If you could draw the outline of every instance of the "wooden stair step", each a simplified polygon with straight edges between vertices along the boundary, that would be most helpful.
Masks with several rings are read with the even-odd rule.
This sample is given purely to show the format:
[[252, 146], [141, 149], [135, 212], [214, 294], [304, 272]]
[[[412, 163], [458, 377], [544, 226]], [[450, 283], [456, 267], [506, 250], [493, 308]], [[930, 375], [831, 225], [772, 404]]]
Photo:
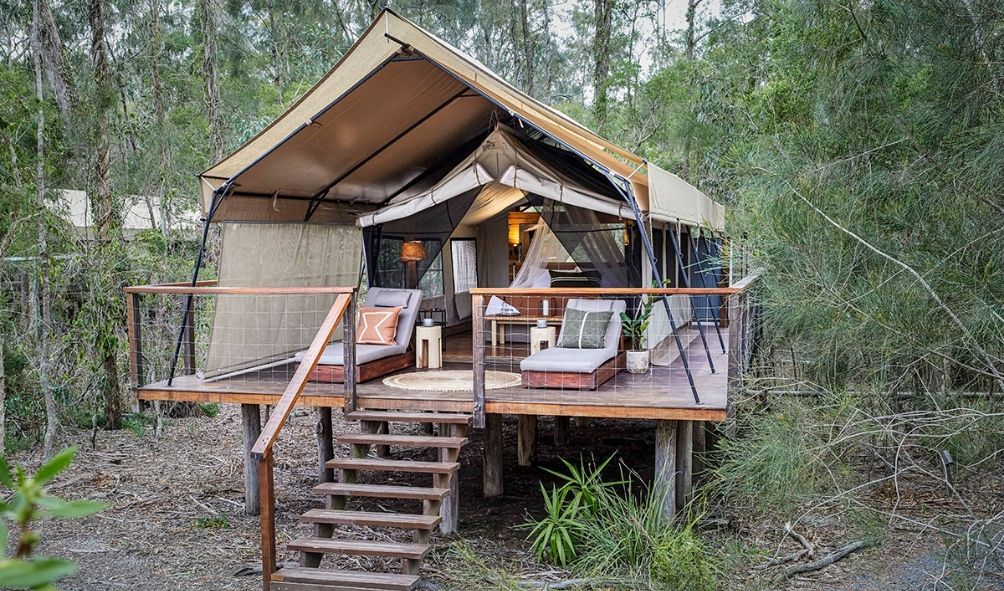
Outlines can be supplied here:
[[325, 463], [326, 467], [333, 469], [381, 471], [386, 472], [398, 472], [444, 474], [455, 473], [459, 468], [459, 462], [442, 462], [394, 460], [375, 458], [335, 458]]
[[310, 584], [328, 586], [334, 589], [371, 589], [383, 591], [411, 591], [418, 583], [419, 577], [415, 575], [384, 573], [373, 573], [362, 571], [340, 570], [332, 570], [316, 568], [289, 567], [278, 570], [270, 578], [274, 582], [305, 583]]
[[368, 512], [361, 511], [341, 510], [311, 509], [300, 517], [301, 523], [313, 523], [359, 525], [374, 527], [387, 527], [396, 528], [430, 530], [438, 526], [442, 519], [440, 516], [423, 515], [400, 513]]
[[450, 494], [450, 488], [433, 488], [389, 485], [363, 484], [328, 482], [320, 484], [312, 489], [315, 494], [328, 495], [387, 498], [419, 500], [441, 500]]
[[408, 447], [445, 448], [460, 448], [468, 443], [468, 438], [412, 435], [370, 434], [343, 434], [336, 439], [341, 443], [354, 444], [387, 445]]
[[437, 413], [381, 411], [375, 410], [357, 410], [346, 415], [346, 418], [352, 420], [409, 423], [469, 424], [471, 420], [471, 415], [458, 413]]
[[363, 541], [332, 538], [307, 537], [294, 540], [287, 545], [290, 550], [311, 553], [396, 558], [412, 560], [423, 560], [432, 548], [427, 544]]

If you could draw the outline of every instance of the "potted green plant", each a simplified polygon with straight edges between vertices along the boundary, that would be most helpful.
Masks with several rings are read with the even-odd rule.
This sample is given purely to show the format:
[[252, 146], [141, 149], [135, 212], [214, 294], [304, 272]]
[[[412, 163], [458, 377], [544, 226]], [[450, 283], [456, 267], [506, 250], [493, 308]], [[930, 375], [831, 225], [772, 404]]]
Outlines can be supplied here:
[[627, 368], [630, 373], [641, 374], [648, 372], [650, 364], [650, 352], [646, 347], [646, 334], [650, 321], [654, 303], [654, 298], [646, 298], [642, 303], [634, 317], [629, 316], [626, 312], [621, 312], [622, 329], [629, 342], [629, 349], [627, 353]]

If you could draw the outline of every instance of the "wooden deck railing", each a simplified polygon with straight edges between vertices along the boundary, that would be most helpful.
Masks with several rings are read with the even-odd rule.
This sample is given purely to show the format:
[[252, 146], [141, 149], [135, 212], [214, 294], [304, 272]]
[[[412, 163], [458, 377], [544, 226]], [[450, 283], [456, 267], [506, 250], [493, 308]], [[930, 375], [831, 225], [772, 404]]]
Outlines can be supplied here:
[[350, 343], [344, 349], [344, 382], [346, 398], [345, 413], [355, 409], [355, 369], [354, 298], [354, 293], [342, 293], [336, 299], [294, 374], [271, 414], [252, 450], [252, 455], [259, 463], [260, 514], [262, 545], [263, 590], [269, 591], [272, 574], [276, 571], [275, 504], [272, 448], [305, 386], [309, 376], [314, 371], [325, 348], [332, 338], [336, 328], [344, 316], [347, 320], [344, 324], [343, 343]]
[[355, 335], [354, 310], [356, 289], [348, 287], [218, 287], [214, 281], [203, 281], [195, 285], [178, 283], [126, 287], [131, 382], [134, 389], [143, 385], [143, 362], [140, 303], [138, 298], [142, 294], [186, 295], [183, 335], [189, 335], [182, 340], [186, 371], [195, 373], [194, 311], [188, 300], [193, 296], [234, 295], [248, 296], [309, 295], [335, 294], [335, 299], [315, 336], [252, 448], [251, 455], [258, 463], [262, 541], [263, 588], [267, 591], [276, 568], [276, 550], [274, 509], [273, 446], [304, 389], [325, 348], [332, 338], [340, 322], [344, 324], [343, 341], [352, 345], [344, 347], [344, 384], [346, 413], [355, 409], [356, 378], [355, 371]]
[[[520, 296], [550, 298], [602, 298], [614, 296], [649, 296], [662, 297], [679, 295], [690, 296], [719, 296], [726, 298], [729, 317], [729, 377], [731, 386], [734, 375], [738, 378], [748, 366], [753, 334], [750, 329], [755, 313], [749, 310], [751, 299], [749, 292], [759, 273], [753, 273], [729, 287], [703, 288], [475, 288], [471, 290], [472, 299], [473, 369], [474, 373], [473, 396], [473, 426], [480, 428], [485, 424], [485, 344], [482, 335], [485, 322], [485, 298], [493, 296]], [[678, 339], [681, 357], [686, 355]]]

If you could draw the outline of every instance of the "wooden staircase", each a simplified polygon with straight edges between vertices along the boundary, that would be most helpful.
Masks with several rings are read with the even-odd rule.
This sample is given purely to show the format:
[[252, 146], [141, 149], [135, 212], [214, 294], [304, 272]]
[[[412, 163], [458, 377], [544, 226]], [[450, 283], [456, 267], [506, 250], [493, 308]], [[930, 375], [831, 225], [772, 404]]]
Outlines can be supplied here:
[[[339, 436], [337, 440], [350, 446], [351, 457], [331, 459], [325, 466], [338, 472], [338, 482], [321, 482], [312, 491], [325, 498], [325, 509], [310, 509], [300, 517], [301, 522], [314, 524], [314, 536], [293, 540], [287, 547], [301, 554], [301, 566], [282, 568], [272, 574], [269, 588], [274, 591], [410, 591], [418, 584], [421, 565], [431, 549], [429, 541], [433, 529], [437, 527], [450, 533], [456, 525], [456, 491], [458, 486], [459, 452], [467, 442], [466, 433], [471, 420], [470, 415], [462, 414], [359, 410], [346, 415], [347, 419], [358, 421], [361, 432]], [[337, 570], [320, 567], [325, 555], [383, 558], [400, 563], [401, 574], [358, 570]], [[348, 506], [351, 498], [371, 498], [421, 501], [422, 511], [411, 513], [391, 513], [354, 510]], [[433, 476], [430, 488], [390, 484], [360, 483], [359, 474], [363, 471], [386, 475], [394, 473], [427, 474]], [[362, 527], [412, 531], [411, 542], [364, 540]], [[429, 448], [437, 450], [437, 461], [400, 460], [389, 457], [391, 448]], [[439, 424], [439, 435], [406, 435], [392, 434], [391, 424]], [[351, 539], [336, 537], [335, 526], [353, 527]]]

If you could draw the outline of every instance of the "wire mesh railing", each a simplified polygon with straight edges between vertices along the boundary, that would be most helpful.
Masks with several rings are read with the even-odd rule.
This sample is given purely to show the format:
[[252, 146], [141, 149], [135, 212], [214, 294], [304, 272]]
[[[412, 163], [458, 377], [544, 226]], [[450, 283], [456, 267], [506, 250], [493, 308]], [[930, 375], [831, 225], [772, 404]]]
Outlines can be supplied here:
[[[258, 465], [259, 509], [261, 522], [263, 579], [266, 589], [276, 568], [275, 505], [273, 446], [305, 388], [322, 388], [332, 393], [337, 389], [342, 390], [346, 412], [355, 409], [356, 348], [355, 343], [355, 288], [319, 287], [246, 288], [220, 287], [208, 282], [194, 285], [156, 285], [127, 287], [131, 382], [136, 390], [151, 380], [165, 388], [174, 388], [178, 357], [184, 358], [182, 377], [188, 380], [180, 389], [184, 391], [238, 390], [243, 394], [256, 388], [270, 394], [277, 389], [281, 393], [250, 452]], [[340, 348], [343, 384], [310, 381], [320, 362], [333, 363], [324, 358], [334, 340], [345, 344]], [[167, 319], [180, 318], [180, 329], [175, 332]], [[169, 298], [167, 307], [153, 305], [158, 298]]]
[[734, 296], [746, 290], [753, 279], [740, 285], [722, 288], [481, 288], [472, 290], [472, 339], [474, 374], [473, 406], [476, 426], [483, 425], [486, 391], [498, 390], [523, 391], [523, 396], [565, 404], [597, 400], [597, 391], [612, 405], [667, 404], [667, 394], [693, 393], [693, 402], [674, 398], [681, 406], [705, 404], [701, 388], [724, 398], [730, 356], [731, 318], [747, 319], [749, 313], [744, 310], [732, 311], [731, 303], [748, 301]]

